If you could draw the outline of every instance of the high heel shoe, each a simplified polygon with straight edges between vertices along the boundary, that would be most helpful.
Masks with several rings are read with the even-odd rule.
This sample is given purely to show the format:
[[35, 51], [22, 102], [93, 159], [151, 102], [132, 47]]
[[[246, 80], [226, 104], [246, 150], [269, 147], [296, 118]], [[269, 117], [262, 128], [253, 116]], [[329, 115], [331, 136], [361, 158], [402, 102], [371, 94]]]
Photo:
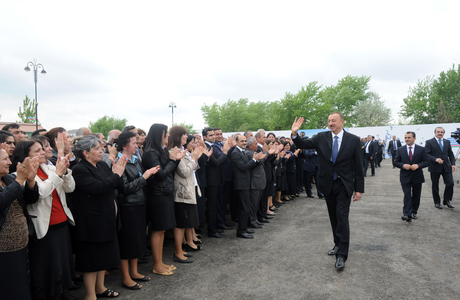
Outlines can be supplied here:
[[195, 245], [202, 244], [203, 243], [202, 240], [199, 239], [195, 241], [194, 239], [193, 242]]

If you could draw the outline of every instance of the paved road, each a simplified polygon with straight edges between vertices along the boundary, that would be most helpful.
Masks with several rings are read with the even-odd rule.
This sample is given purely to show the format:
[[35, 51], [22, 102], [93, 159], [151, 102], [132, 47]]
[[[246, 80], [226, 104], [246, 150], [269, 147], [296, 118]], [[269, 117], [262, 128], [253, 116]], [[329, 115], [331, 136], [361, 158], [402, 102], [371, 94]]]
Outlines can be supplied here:
[[[151, 280], [140, 291], [132, 291], [121, 288], [121, 274], [115, 269], [106, 278], [106, 286], [121, 292], [119, 299], [444, 299], [460, 299], [460, 194], [457, 183], [454, 188], [454, 209], [436, 209], [432, 202], [429, 174], [425, 168], [425, 177], [427, 182], [423, 185], [419, 219], [409, 223], [402, 221], [402, 191], [399, 182], [399, 169], [392, 169], [391, 160], [384, 160], [381, 168], [376, 168], [376, 177], [366, 177], [365, 193], [360, 201], [352, 203], [350, 216], [351, 238], [349, 258], [344, 272], [337, 272], [334, 266], [335, 259], [326, 254], [333, 247], [332, 236], [324, 200], [302, 196], [282, 206], [274, 220], [257, 231], [253, 240], [236, 239], [235, 230], [227, 231], [226, 239], [212, 239], [204, 237], [203, 250], [195, 254], [195, 263], [188, 265], [179, 265], [173, 276], [164, 277], [151, 273], [152, 263], [140, 265], [140, 271], [151, 276]], [[164, 249], [165, 263], [172, 263], [173, 241], [166, 241]], [[83, 289], [71, 293], [83, 299]]]

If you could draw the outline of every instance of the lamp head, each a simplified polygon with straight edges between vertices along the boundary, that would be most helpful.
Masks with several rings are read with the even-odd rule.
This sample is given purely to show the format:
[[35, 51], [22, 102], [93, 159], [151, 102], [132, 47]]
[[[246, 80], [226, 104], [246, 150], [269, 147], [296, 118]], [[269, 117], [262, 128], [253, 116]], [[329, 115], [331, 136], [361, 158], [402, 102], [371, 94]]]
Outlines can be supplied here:
[[41, 74], [46, 74], [47, 72], [43, 69], [42, 68]]
[[23, 69], [28, 72], [29, 70], [30, 72], [30, 69], [28, 65]]

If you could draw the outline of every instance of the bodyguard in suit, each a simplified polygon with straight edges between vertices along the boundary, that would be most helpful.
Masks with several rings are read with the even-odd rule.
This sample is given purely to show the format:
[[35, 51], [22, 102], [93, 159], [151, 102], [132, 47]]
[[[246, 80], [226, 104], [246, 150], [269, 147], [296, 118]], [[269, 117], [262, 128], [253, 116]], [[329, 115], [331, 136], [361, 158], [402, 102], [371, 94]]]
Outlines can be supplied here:
[[402, 220], [409, 222], [413, 219], [417, 219], [417, 213], [420, 203], [420, 199], [422, 184], [424, 181], [423, 168], [429, 166], [429, 160], [425, 148], [415, 144], [416, 136], [415, 132], [406, 132], [405, 137], [405, 146], [398, 148], [395, 159], [395, 166], [401, 169], [400, 174], [400, 180], [404, 195], [404, 203]]
[[393, 134], [392, 139], [389, 143], [388, 149], [387, 151], [389, 155], [391, 152], [393, 168], [395, 168], [394, 161], [397, 149], [400, 147], [401, 147], [401, 142], [398, 140], [396, 140], [396, 136], [394, 135]]
[[[206, 190], [207, 202], [207, 211], [208, 233], [209, 237], [221, 238], [225, 237], [225, 235], [217, 231], [217, 208], [219, 196], [219, 187], [222, 181], [220, 166], [226, 162], [227, 158], [227, 153], [229, 149], [229, 145], [227, 142], [222, 149], [222, 153], [219, 157], [218, 151], [213, 151], [206, 166], [206, 176], [207, 186]], [[213, 144], [215, 141], [215, 136], [213, 128], [208, 127], [203, 129], [202, 134], [208, 151], [213, 148]]]
[[454, 183], [452, 171], [453, 173], [456, 169], [455, 162], [455, 157], [449, 140], [443, 138], [445, 131], [442, 127], [437, 127], [435, 130], [435, 137], [426, 141], [425, 146], [430, 163], [428, 170], [430, 173], [432, 184], [432, 193], [434, 202], [436, 208], [440, 209], [444, 208], [440, 205], [439, 186], [439, 179], [442, 174], [445, 187], [443, 200], [443, 204], [448, 206], [450, 209], [455, 207], [449, 202], [452, 200]]
[[364, 191], [364, 184], [361, 143], [358, 137], [343, 130], [344, 118], [342, 114], [338, 112], [333, 112], [328, 119], [328, 124], [330, 131], [318, 133], [316, 136], [309, 139], [303, 139], [297, 138], [297, 133], [305, 119], [301, 117], [295, 120], [292, 126], [292, 137], [297, 147], [303, 149], [316, 149], [319, 161], [318, 178], [318, 187], [325, 196], [326, 201], [335, 244], [334, 248], [327, 254], [336, 256], [335, 268], [343, 271], [348, 254], [349, 244], [349, 213], [352, 195], [354, 201], [360, 200]]
[[312, 191], [312, 179], [314, 178], [317, 190], [317, 194], [319, 198], [323, 198], [324, 196], [318, 188], [318, 155], [314, 149], [306, 149], [303, 154], [305, 161], [302, 168], [304, 174], [303, 179], [304, 177], [304, 184], [307, 196], [310, 198], [314, 198]]
[[373, 141], [371, 135], [368, 135], [367, 140], [367, 141], [364, 146], [364, 177], [366, 177], [367, 170], [370, 162], [371, 168], [371, 176], [375, 176], [375, 163], [377, 151], [376, 143]]
[[237, 231], [237, 237], [248, 238], [253, 238], [254, 236], [250, 234], [255, 232], [252, 230], [248, 230], [247, 227], [249, 222], [250, 204], [250, 189], [251, 183], [250, 170], [256, 167], [258, 161], [266, 157], [262, 152], [254, 153], [252, 158], [250, 158], [245, 154], [246, 148], [246, 138], [242, 135], [236, 135], [236, 149], [231, 154], [231, 158], [233, 174], [233, 180], [234, 188], [238, 195], [238, 217], [239, 223]]

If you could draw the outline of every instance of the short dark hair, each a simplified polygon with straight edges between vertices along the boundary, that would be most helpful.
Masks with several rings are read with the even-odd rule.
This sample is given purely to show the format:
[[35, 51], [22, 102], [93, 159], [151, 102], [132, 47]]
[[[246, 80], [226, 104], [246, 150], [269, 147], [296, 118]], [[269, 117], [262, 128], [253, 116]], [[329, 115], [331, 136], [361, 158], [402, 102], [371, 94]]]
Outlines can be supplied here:
[[39, 130], [35, 130], [31, 135], [31, 137], [33, 137], [37, 135], [40, 135], [40, 132], [44, 132], [48, 130], [44, 129], [37, 129]]
[[117, 145], [117, 151], [123, 151], [123, 147], [128, 145], [130, 141], [131, 138], [136, 136], [135, 133], [134, 133], [130, 131], [124, 131], [119, 135]]
[[415, 138], [416, 136], [415, 132], [411, 131], [407, 131], [406, 134], [412, 134], [412, 137]]
[[27, 139], [20, 140], [17, 144], [16, 147], [13, 152], [11, 159], [12, 164], [11, 165], [9, 169], [11, 173], [15, 172], [17, 167], [18, 162], [23, 162], [29, 155], [30, 149], [35, 143], [39, 143], [43, 148], [43, 144], [40, 140], [32, 139], [27, 138]]
[[209, 130], [210, 131], [214, 131], [214, 129], [210, 127], [207, 127], [202, 130], [202, 134], [203, 138], [208, 135]]
[[0, 144], [5, 142], [8, 137], [10, 136], [14, 138], [14, 135], [10, 132], [6, 130], [0, 130]]
[[187, 140], [185, 144], [184, 143], [184, 148], [186, 148], [188, 144], [194, 140], [196, 140], [196, 137], [194, 135], [190, 134], [187, 135]]
[[129, 131], [135, 129], [137, 130], [135, 126], [133, 125], [128, 125], [124, 127], [122, 131], [122, 132]]
[[334, 114], [338, 114], [341, 118], [343, 121], [344, 119], [344, 117], [342, 113], [340, 112], [336, 112], [338, 111], [330, 113], [330, 115]]
[[247, 137], [248, 133], [252, 131], [248, 130], [244, 132], [243, 135], [243, 136]]
[[217, 130], [221, 130], [222, 132], [222, 129], [220, 128], [215, 128], [212, 130], [216, 131]]
[[14, 129], [16, 129], [20, 127], [17, 123], [16, 123], [11, 123], [6, 125], [1, 129], [7, 131], [11, 128]]
[[274, 135], [272, 136], [276, 138], [276, 135], [272, 132], [271, 132], [267, 134], [267, 139], [270, 135]]
[[31, 137], [31, 139], [40, 141], [42, 144], [43, 146], [45, 141], [47, 141], [50, 145], [50, 142], [48, 138], [48, 137], [40, 135], [36, 135], [36, 136]]
[[436, 133], [436, 131], [439, 127], [440, 128], [444, 131], [445, 134], [445, 129], [442, 127], [439, 126], [434, 129], [434, 133]]

